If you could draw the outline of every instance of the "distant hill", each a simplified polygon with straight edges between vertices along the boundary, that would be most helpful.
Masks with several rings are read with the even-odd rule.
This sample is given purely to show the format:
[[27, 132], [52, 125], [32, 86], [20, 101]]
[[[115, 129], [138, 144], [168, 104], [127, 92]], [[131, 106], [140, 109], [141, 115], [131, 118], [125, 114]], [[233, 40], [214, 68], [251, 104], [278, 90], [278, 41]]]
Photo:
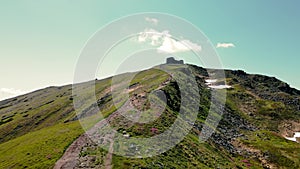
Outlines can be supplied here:
[[[98, 113], [91, 106], [96, 103], [86, 102], [76, 110], [81, 110], [77, 116], [73, 106], [72, 85], [57, 87], [50, 87], [0, 102], [0, 168], [122, 168], [288, 168], [300, 168], [300, 144], [285, 138], [293, 136], [294, 132], [300, 132], [300, 91], [273, 77], [249, 74], [240, 70], [225, 70], [226, 79], [210, 79], [206, 69], [193, 65], [189, 65], [191, 71], [196, 78], [200, 99], [198, 106], [199, 110], [195, 123], [191, 124], [191, 129], [185, 138], [178, 144], [170, 150], [159, 155], [147, 158], [129, 158], [111, 154], [106, 150], [94, 144], [84, 133], [82, 125], [92, 129], [94, 125], [102, 121]], [[150, 137], [163, 132], [171, 126], [178, 115], [181, 104], [180, 89], [172, 76], [160, 70], [153, 68], [139, 72], [131, 82], [127, 92], [132, 103], [138, 110], [148, 110], [150, 105], [148, 97], [151, 93], [161, 91], [166, 94], [167, 106], [163, 113], [154, 121], [147, 123], [133, 123], [126, 119], [119, 113], [118, 108], [125, 104], [120, 97], [119, 105], [113, 105], [111, 90], [111, 78], [82, 83], [82, 87], [95, 82], [95, 92], [99, 109], [115, 130], [127, 137]], [[210, 108], [211, 92], [214, 90], [227, 90], [227, 96], [221, 120], [212, 136], [205, 142], [199, 142], [199, 137]], [[130, 148], [124, 146], [124, 152], [129, 154], [133, 151], [143, 151], [134, 146]], [[182, 69], [182, 65], [160, 65], [168, 69]], [[118, 77], [125, 77], [129, 74], [123, 74]], [[155, 97], [159, 101], [161, 97]], [[218, 70], [208, 70], [213, 72]]]

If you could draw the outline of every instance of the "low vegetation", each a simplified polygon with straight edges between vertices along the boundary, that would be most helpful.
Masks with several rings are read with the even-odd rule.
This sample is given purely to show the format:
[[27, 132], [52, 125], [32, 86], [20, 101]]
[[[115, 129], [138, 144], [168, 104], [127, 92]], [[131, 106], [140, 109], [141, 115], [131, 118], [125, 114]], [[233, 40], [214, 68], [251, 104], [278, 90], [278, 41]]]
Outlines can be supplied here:
[[[298, 129], [294, 126], [300, 122], [300, 92], [275, 78], [258, 75], [249, 75], [242, 71], [234, 71], [226, 70], [226, 79], [222, 79], [222, 83], [226, 83], [232, 87], [227, 89], [227, 99], [224, 108], [224, 114], [219, 117], [217, 113], [215, 117], [222, 118], [214, 134], [204, 143], [199, 142], [199, 137], [210, 108], [211, 90], [205, 83], [205, 79], [209, 79], [206, 69], [191, 65], [191, 71], [195, 75], [200, 99], [199, 101], [192, 98], [184, 107], [179, 85], [169, 74], [157, 69], [151, 69], [140, 72], [130, 81], [127, 90], [129, 97], [136, 109], [146, 112], [145, 117], [152, 116], [158, 111], [150, 109], [150, 98], [157, 103], [163, 104], [162, 97], [157, 91], [164, 92], [167, 105], [163, 112], [152, 121], [148, 123], [134, 123], [122, 116], [115, 115], [110, 121], [111, 126], [120, 133], [126, 133], [127, 137], [150, 137], [164, 132], [174, 123], [183, 108], [185, 112], [192, 112], [191, 104], [195, 102], [199, 105], [198, 115], [194, 123], [190, 122], [191, 129], [185, 138], [178, 144], [170, 150], [159, 155], [147, 158], [129, 158], [113, 155], [111, 164], [115, 168], [238, 168], [300, 168], [300, 144], [285, 139], [283, 134], [283, 126], [291, 126], [285, 130], [292, 133]], [[88, 85], [95, 83], [96, 103], [87, 95], [84, 103], [75, 111], [73, 107], [73, 102], [76, 96], [72, 96], [72, 86], [51, 87], [11, 99], [0, 102], [0, 168], [52, 168], [71, 143], [101, 120], [110, 116], [127, 102], [121, 94], [116, 97], [116, 105], [113, 104], [111, 87], [118, 91], [118, 86], [111, 86], [111, 78], [96, 80], [81, 85], [82, 89]], [[78, 155], [78, 167], [84, 164], [86, 168], [103, 167], [109, 151], [87, 143]], [[117, 77], [118, 84], [123, 84], [129, 74], [124, 74]], [[167, 69], [179, 70], [184, 68], [178, 66], [165, 65]], [[185, 82], [185, 87], [193, 89], [192, 82]], [[94, 104], [99, 107], [100, 112], [95, 111]], [[130, 153], [131, 149], [124, 148], [125, 153]], [[87, 90], [86, 93], [93, 92]]]

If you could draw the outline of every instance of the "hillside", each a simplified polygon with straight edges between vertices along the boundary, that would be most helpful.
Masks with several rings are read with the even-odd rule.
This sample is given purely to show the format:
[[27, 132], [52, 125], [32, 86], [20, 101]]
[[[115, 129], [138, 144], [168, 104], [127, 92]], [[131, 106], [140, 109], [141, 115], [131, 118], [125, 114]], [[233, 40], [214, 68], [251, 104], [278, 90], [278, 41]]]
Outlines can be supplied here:
[[[153, 116], [154, 120], [141, 123], [134, 123], [135, 119], [124, 118], [121, 110], [131, 113], [126, 101], [121, 95], [117, 95], [117, 104], [113, 104], [111, 88], [119, 88], [111, 84], [113, 79], [109, 78], [82, 83], [77, 86], [86, 93], [94, 92], [98, 103], [94, 103], [88, 94], [83, 103], [75, 111], [73, 103], [76, 96], [72, 95], [72, 85], [57, 87], [50, 87], [0, 102], [0, 168], [123, 168], [278, 168], [300, 168], [300, 144], [285, 138], [294, 136], [294, 132], [300, 132], [300, 91], [273, 77], [249, 74], [239, 70], [225, 70], [226, 79], [209, 79], [208, 70], [191, 64], [189, 69], [196, 78], [195, 84], [191, 81], [186, 82], [185, 89], [179, 87], [174, 76], [157, 69], [153, 68], [139, 72], [130, 83], [125, 93], [129, 95], [130, 100], [134, 107], [148, 113], [141, 115], [146, 120]], [[189, 130], [179, 130], [187, 134], [182, 141], [168, 151], [146, 158], [142, 158], [146, 152], [155, 154], [158, 150], [147, 147], [140, 147], [133, 144], [125, 145], [111, 143], [113, 137], [100, 142], [108, 148], [104, 149], [83, 133], [85, 130], [96, 133], [95, 125], [104, 131], [107, 123], [125, 138], [150, 138], [167, 131], [181, 114], [181, 106], [188, 112], [193, 112], [193, 105], [197, 106], [198, 113], [194, 122], [188, 123]], [[205, 143], [198, 140], [210, 109], [212, 94], [215, 90], [226, 91], [227, 96], [222, 115], [216, 117], [220, 118], [220, 122], [211, 137]], [[180, 70], [181, 74], [177, 77], [190, 78], [182, 66], [178, 65], [160, 65], [167, 69]], [[151, 98], [156, 104], [166, 100], [166, 107], [161, 114], [155, 114], [162, 106], [154, 106], [154, 110], [147, 111], [151, 106]], [[190, 100], [186, 101], [181, 96], [182, 90], [191, 90], [190, 94], [199, 95], [200, 101], [190, 95]], [[130, 73], [118, 75], [120, 86]], [[95, 83], [95, 91], [85, 91], [85, 87]], [[140, 158], [129, 158], [138, 152], [142, 154]], [[119, 151], [119, 155], [112, 154], [108, 150]], [[196, 84], [198, 89], [196, 94], [192, 90]], [[101, 112], [93, 108], [96, 104]], [[168, 144], [163, 139], [160, 144]], [[219, 72], [216, 70], [209, 70], [210, 72]], [[162, 91], [166, 97], [161, 96]], [[178, 137], [182, 135], [179, 131]], [[101, 134], [96, 136], [101, 138]], [[126, 153], [126, 157], [121, 155]]]

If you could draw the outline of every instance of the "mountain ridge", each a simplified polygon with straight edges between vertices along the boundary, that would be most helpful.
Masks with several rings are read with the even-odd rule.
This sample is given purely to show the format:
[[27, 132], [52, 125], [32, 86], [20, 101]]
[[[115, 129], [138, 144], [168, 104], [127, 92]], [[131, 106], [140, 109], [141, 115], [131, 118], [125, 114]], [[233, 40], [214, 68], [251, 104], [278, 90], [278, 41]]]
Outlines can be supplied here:
[[[111, 165], [117, 168], [152, 168], [169, 167], [177, 168], [181, 165], [192, 168], [197, 168], [201, 167], [212, 168], [217, 165], [227, 168], [246, 168], [250, 166], [256, 168], [295, 168], [299, 167], [298, 152], [299, 144], [284, 139], [285, 136], [291, 136], [293, 132], [300, 131], [300, 112], [299, 99], [300, 91], [275, 78], [262, 75], [249, 74], [240, 70], [224, 70], [227, 78], [214, 83], [220, 85], [228, 84], [232, 87], [227, 89], [227, 98], [223, 117], [216, 131], [206, 143], [200, 143], [196, 138], [200, 133], [210, 105], [209, 101], [211, 89], [205, 82], [208, 78], [207, 69], [192, 65], [189, 65], [196, 78], [202, 100], [199, 104], [199, 112], [198, 117], [187, 137], [174, 148], [156, 157], [135, 160], [113, 155]], [[82, 127], [78, 120], [80, 118], [85, 119], [90, 118], [96, 122], [102, 119], [97, 118], [97, 113], [88, 105], [84, 105], [81, 110], [82, 116], [76, 114], [73, 106], [72, 85], [57, 87], [49, 87], [11, 99], [0, 101], [1, 128], [0, 137], [0, 152], [3, 152], [0, 168], [10, 167], [14, 168], [33, 167], [52, 167], [74, 141], [83, 134]], [[149, 130], [153, 124], [161, 132], [172, 123], [178, 113], [179, 99], [177, 92], [178, 88], [170, 76], [161, 71], [153, 69], [148, 69], [139, 73], [131, 83], [132, 87], [129, 93], [137, 107], [143, 109], [148, 107], [147, 98], [151, 90], [161, 90], [167, 93], [168, 109], [151, 125], [139, 126], [132, 125], [125, 120], [117, 116], [112, 119], [112, 123], [120, 133], [126, 131], [129, 137], [154, 136]], [[74, 168], [87, 167], [104, 167], [105, 159], [108, 152], [98, 147], [94, 147], [90, 145], [83, 148], [75, 159], [81, 163], [76, 163]], [[105, 117], [110, 117], [118, 108], [113, 105], [109, 92], [111, 85], [110, 77], [102, 80], [95, 80], [89, 81], [96, 84], [96, 93], [98, 104]], [[38, 152], [28, 148], [28, 144], [18, 141], [26, 139], [30, 140], [29, 136], [40, 133], [38, 144], [46, 146], [44, 151]], [[13, 145], [24, 151], [15, 153], [4, 147], [11, 147]], [[58, 142], [53, 140], [60, 138], [65, 139], [64, 135], [69, 133], [68, 141]], [[167, 159], [179, 159], [183, 160], [173, 164], [169, 163]], [[54, 135], [40, 134], [44, 131], [54, 131]], [[194, 149], [188, 149], [186, 145], [193, 145]], [[12, 161], [4, 160], [15, 155]], [[40, 158], [32, 154], [42, 154]], [[164, 122], [161, 118], [170, 119]], [[203, 158], [195, 157], [202, 154]], [[164, 87], [158, 87], [165, 82]], [[118, 124], [113, 120], [123, 122]], [[26, 163], [20, 158], [27, 159]], [[181, 147], [183, 152], [179, 154]], [[280, 148], [281, 143], [285, 146]], [[46, 141], [50, 145], [44, 144]]]

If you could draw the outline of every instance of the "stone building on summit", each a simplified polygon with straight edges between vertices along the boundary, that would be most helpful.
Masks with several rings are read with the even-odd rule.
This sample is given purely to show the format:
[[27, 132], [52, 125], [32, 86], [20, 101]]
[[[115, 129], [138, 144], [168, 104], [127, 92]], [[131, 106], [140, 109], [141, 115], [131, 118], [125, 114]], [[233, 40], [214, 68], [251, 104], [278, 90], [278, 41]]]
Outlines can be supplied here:
[[166, 59], [166, 64], [184, 64], [184, 61], [182, 60], [177, 60], [173, 58], [175, 57], [170, 57]]

